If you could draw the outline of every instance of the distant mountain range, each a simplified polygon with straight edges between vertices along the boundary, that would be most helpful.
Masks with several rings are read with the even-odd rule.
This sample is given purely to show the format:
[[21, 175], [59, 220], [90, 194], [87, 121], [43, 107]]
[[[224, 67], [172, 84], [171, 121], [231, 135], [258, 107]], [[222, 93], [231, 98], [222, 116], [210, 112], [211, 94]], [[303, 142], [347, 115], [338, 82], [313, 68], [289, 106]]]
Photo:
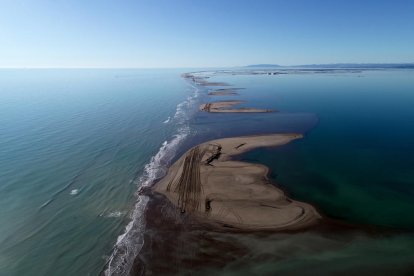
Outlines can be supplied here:
[[267, 68], [282, 67], [287, 67], [285, 66], [278, 65], [276, 64], [256, 64], [252, 65], [248, 65], [245, 67], [252, 67]]
[[348, 68], [368, 69], [375, 68], [385, 68], [414, 69], [414, 63], [337, 63], [333, 64], [317, 64], [301, 65], [285, 66], [274, 64], [257, 64], [245, 66], [251, 68], [343, 68], [341, 69]]

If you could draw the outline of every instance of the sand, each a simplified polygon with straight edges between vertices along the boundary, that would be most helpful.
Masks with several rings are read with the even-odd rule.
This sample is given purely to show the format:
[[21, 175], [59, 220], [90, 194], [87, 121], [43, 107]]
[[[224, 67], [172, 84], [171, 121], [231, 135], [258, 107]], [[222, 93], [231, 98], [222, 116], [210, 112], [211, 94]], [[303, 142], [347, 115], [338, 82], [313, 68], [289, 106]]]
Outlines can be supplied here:
[[240, 95], [236, 92], [232, 91], [211, 91], [213, 92], [209, 92], [208, 95], [213, 96], [225, 96]]
[[228, 86], [230, 85], [224, 82], [211, 82], [207, 81], [208, 77], [192, 77], [193, 82], [194, 82], [199, 85], [204, 86]]
[[213, 102], [200, 105], [200, 110], [203, 111], [214, 113], [263, 113], [274, 112], [274, 110], [268, 109], [248, 108], [250, 107], [238, 108], [228, 108], [245, 102], [243, 101], [231, 100], [233, 101], [227, 101]]
[[315, 208], [308, 204], [290, 199], [279, 189], [267, 180], [268, 167], [258, 164], [254, 164], [232, 160], [234, 156], [259, 147], [270, 147], [283, 145], [295, 139], [302, 138], [301, 134], [274, 134], [268, 135], [228, 138], [210, 141], [199, 145], [191, 149], [171, 166], [166, 176], [155, 185], [154, 190], [166, 196], [181, 213], [191, 214], [196, 219], [222, 229], [256, 231], [263, 230], [280, 231], [306, 228], [318, 222], [321, 218]]
[[[202, 104], [199, 110], [214, 113], [263, 113], [274, 112], [274, 110], [268, 109], [253, 108], [249, 107], [237, 108], [228, 108], [242, 103], [245, 101], [220, 101], [218, 102], [214, 102]], [[207, 76], [195, 75], [195, 73], [186, 73], [181, 75], [182, 77], [193, 82], [194, 84], [202, 86], [231, 86], [224, 82], [212, 82], [208, 81], [209, 77]], [[234, 96], [239, 95], [236, 91], [244, 88], [218, 88], [213, 91], [208, 93], [209, 96]]]
[[233, 96], [238, 95], [240, 94], [235, 91], [242, 89], [243, 88], [224, 88], [220, 89], [217, 89], [208, 93], [208, 95], [213, 96]]

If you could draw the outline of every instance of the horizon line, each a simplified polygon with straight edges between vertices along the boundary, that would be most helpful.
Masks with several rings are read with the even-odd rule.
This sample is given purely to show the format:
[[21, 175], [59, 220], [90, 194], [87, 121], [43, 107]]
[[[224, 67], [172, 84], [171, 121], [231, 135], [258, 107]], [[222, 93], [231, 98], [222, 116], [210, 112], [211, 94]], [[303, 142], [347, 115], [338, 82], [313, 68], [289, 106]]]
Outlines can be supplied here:
[[414, 65], [414, 62], [337, 62], [333, 63], [315, 63], [287, 65], [282, 65], [275, 63], [255, 63], [244, 65], [218, 66], [179, 66], [175, 67], [169, 66], [164, 67], [160, 66], [154, 67], [124, 66], [126, 67], [120, 66], [0, 66], [0, 69], [181, 69], [204, 68], [236, 68], [254, 66], [269, 66], [290, 67], [311, 66], [315, 66], [322, 65], [320, 66], [333, 65]]

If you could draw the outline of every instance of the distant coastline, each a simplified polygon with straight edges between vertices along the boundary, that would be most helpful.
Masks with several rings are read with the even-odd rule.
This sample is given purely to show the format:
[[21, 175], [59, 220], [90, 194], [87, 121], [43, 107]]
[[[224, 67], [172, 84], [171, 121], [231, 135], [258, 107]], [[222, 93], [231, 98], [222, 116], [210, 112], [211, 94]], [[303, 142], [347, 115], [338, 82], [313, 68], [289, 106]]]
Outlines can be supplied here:
[[414, 62], [410, 63], [343, 63], [321, 64], [315, 64], [293, 65], [289, 65], [267, 64], [255, 64], [244, 66], [250, 68], [300, 68], [323, 69], [414, 69]]

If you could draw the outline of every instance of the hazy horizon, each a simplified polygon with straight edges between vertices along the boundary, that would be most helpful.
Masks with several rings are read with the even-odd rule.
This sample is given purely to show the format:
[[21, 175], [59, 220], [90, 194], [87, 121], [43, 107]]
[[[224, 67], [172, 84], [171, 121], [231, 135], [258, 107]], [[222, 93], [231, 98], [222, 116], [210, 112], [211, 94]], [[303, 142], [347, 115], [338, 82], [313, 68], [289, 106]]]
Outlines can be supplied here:
[[378, 62], [374, 63], [356, 62], [351, 63], [343, 62], [345, 63], [320, 63], [298, 64], [291, 64], [291, 65], [271, 63], [261, 63], [249, 64], [237, 66], [216, 66], [194, 67], [133, 67], [118, 67], [114, 66], [110, 67], [79, 67], [75, 66], [71, 67], [50, 67], [46, 66], [32, 67], [0, 67], [0, 69], [36, 69], [155, 69], [202, 69], [225, 69], [251, 67], [257, 67], [264, 66], [262, 67], [271, 66], [277, 66], [282, 68], [287, 67], [291, 67], [310, 66], [314, 66], [341, 65], [394, 65], [414, 65], [414, 62], [392, 62], [386, 63]]

